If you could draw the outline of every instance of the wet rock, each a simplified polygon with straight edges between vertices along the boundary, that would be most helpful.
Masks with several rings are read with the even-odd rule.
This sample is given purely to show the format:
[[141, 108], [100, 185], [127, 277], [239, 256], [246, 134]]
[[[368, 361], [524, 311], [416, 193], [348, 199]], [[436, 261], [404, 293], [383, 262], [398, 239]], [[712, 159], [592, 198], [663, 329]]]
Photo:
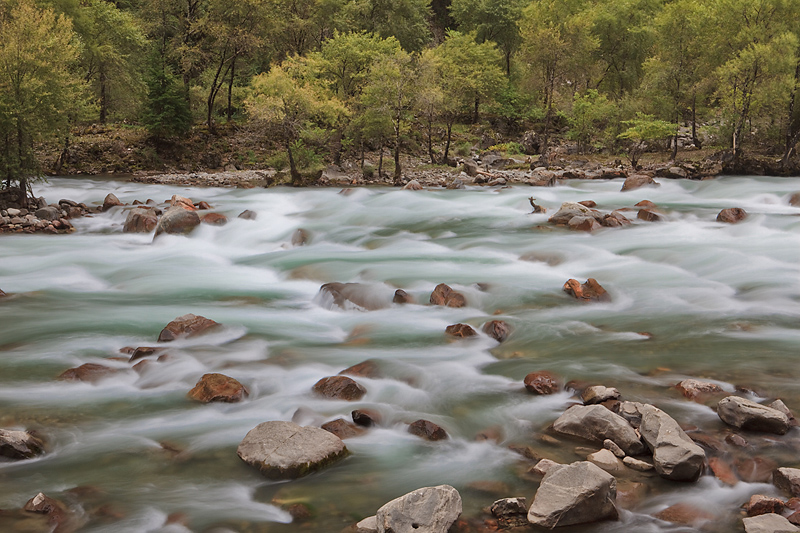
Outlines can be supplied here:
[[405, 304], [414, 303], [412, 297], [405, 291], [401, 289], [397, 289], [394, 294], [393, 298], [392, 303], [399, 304]]
[[720, 386], [713, 383], [702, 381], [695, 379], [685, 379], [677, 384], [676, 388], [680, 391], [683, 396], [689, 399], [694, 399], [707, 394], [721, 393], [723, 390]]
[[248, 464], [260, 470], [266, 477], [276, 479], [294, 479], [320, 469], [346, 456], [348, 452], [342, 440], [331, 433], [319, 428], [299, 426], [291, 422], [270, 421], [260, 424], [249, 431], [237, 448], [237, 455]]
[[646, 209], [640, 209], [637, 214], [637, 218], [644, 221], [649, 222], [662, 222], [662, 216], [650, 210]]
[[250, 394], [248, 391], [240, 382], [233, 378], [217, 373], [209, 373], [202, 376], [195, 386], [188, 394], [189, 398], [202, 403], [217, 402], [235, 403], [241, 401]]
[[477, 336], [477, 332], [470, 326], [466, 324], [458, 323], [460, 324], [456, 324], [450, 325], [446, 327], [446, 334], [455, 337], [464, 338]]
[[744, 509], [747, 515], [751, 517], [771, 513], [781, 514], [783, 512], [785, 505], [783, 501], [778, 498], [757, 494], [751, 496], [750, 500], [744, 505]]
[[676, 166], [670, 167], [664, 167], [657, 170], [656, 175], [659, 177], [670, 179], [685, 179], [688, 175], [686, 170], [680, 167]]
[[747, 214], [745, 210], [740, 208], [728, 208], [723, 210], [716, 216], [716, 221], [719, 222], [734, 224], [739, 222], [747, 218]]
[[179, 207], [185, 210], [192, 211], [196, 209], [191, 199], [178, 195], [173, 195], [170, 200], [169, 203], [171, 207]]
[[678, 481], [694, 481], [703, 473], [706, 457], [702, 448], [689, 438], [674, 419], [656, 407], [646, 404], [637, 404], [642, 416], [639, 431], [644, 441], [652, 452], [656, 471], [663, 478]]
[[246, 210], [239, 214], [237, 218], [240, 218], [246, 220], [256, 220], [257, 217], [257, 213], [253, 211], [249, 210]]
[[27, 431], [0, 429], [0, 457], [16, 460], [22, 460], [36, 457], [44, 453], [44, 444], [41, 440]]
[[312, 390], [317, 394], [328, 398], [349, 401], [355, 401], [361, 399], [367, 392], [365, 388], [349, 377], [339, 375], [337, 376], [325, 377], [320, 380], [313, 386]]
[[365, 433], [365, 430], [342, 418], [341, 418], [322, 424], [321, 429], [329, 432], [341, 439], [345, 439], [353, 437], [359, 436]]
[[604, 448], [610, 451], [617, 457], [621, 459], [626, 456], [625, 452], [613, 441], [609, 439], [604, 439], [603, 444]]
[[786, 517], [789, 522], [794, 525], [799, 526], [800, 524], [800, 511], [797, 511], [793, 513]]
[[86, 363], [78, 367], [69, 369], [60, 374], [57, 379], [71, 381], [81, 381], [93, 383], [118, 372], [116, 368], [94, 363]]
[[380, 413], [371, 409], [359, 409], [351, 411], [351, 416], [355, 424], [365, 427], [371, 427], [375, 425], [379, 425], [381, 423], [382, 417]]
[[74, 531], [78, 528], [65, 527], [71, 518], [71, 514], [65, 504], [58, 500], [51, 498], [40, 492], [35, 496], [26, 502], [23, 507], [23, 511], [31, 513], [46, 515], [49, 523], [55, 529], [52, 531]]
[[773, 474], [773, 482], [776, 487], [794, 497], [800, 497], [800, 469], [782, 467], [784, 468], [778, 468]]
[[366, 360], [341, 371], [338, 375], [348, 375], [373, 379], [378, 379], [382, 377], [382, 373], [377, 363], [373, 360]]
[[214, 226], [225, 226], [228, 222], [228, 218], [224, 214], [218, 213], [207, 213], [202, 217], [201, 221], [202, 223]]
[[627, 177], [620, 191], [628, 191], [638, 189], [645, 186], [652, 187], [657, 187], [661, 185], [650, 176], [645, 174], [633, 174]]
[[339, 308], [347, 310], [354, 309], [370, 311], [381, 309], [389, 307], [390, 303], [386, 294], [384, 294], [373, 285], [358, 283], [344, 283], [335, 282], [322, 285], [319, 293], [321, 298], [328, 298]]
[[723, 459], [719, 457], [711, 457], [708, 461], [709, 466], [715, 477], [725, 484], [732, 486], [737, 484], [739, 480], [733, 470], [732, 465], [731, 465]]
[[52, 221], [59, 220], [61, 217], [61, 211], [58, 207], [48, 206], [36, 210], [34, 214], [35, 217], [41, 220]]
[[355, 533], [378, 533], [377, 518], [376, 516], [372, 516], [359, 521], [356, 525], [355, 529]]
[[795, 533], [800, 532], [800, 528], [793, 525], [784, 517], [776, 514], [766, 514], [754, 517], [748, 517], [743, 519], [745, 533]]
[[492, 505], [490, 509], [491, 514], [497, 519], [500, 527], [506, 529], [516, 527], [527, 526], [529, 523], [527, 517], [527, 510], [528, 508], [526, 498], [521, 497], [515, 498], [505, 498], [495, 501]]
[[125, 205], [112, 193], [110, 193], [105, 197], [102, 208], [102, 211], [107, 211], [113, 207]]
[[187, 234], [200, 224], [200, 219], [196, 212], [187, 210], [181, 207], [171, 207], [164, 212], [156, 227], [155, 235], [158, 236], [165, 233], [170, 234]]
[[745, 457], [737, 459], [734, 463], [737, 476], [743, 481], [750, 483], [766, 483], [772, 478], [773, 472], [778, 466], [773, 460], [758, 456], [753, 457]]
[[643, 453], [645, 448], [636, 432], [624, 418], [599, 405], [583, 406], [577, 405], [568, 409], [553, 423], [553, 428], [556, 432], [577, 437], [596, 442], [602, 442], [606, 439], [613, 440], [627, 455], [637, 455]]
[[785, 404], [782, 400], [778, 399], [768, 405], [770, 408], [775, 409], [785, 414], [789, 421], [789, 425], [793, 427], [798, 426], [798, 422], [792, 412]]
[[594, 216], [577, 216], [570, 219], [567, 225], [570, 230], [590, 232], [603, 228], [603, 226], [596, 220]]
[[217, 328], [220, 324], [212, 320], [205, 317], [192, 314], [186, 314], [175, 319], [169, 323], [160, 333], [158, 339], [159, 342], [166, 342], [173, 341], [177, 339], [192, 337], [208, 332], [214, 328]]
[[747, 447], [748, 443], [746, 439], [740, 435], [732, 433], [725, 437], [725, 442], [734, 446], [742, 448]]
[[800, 207], [800, 192], [797, 192], [792, 194], [789, 198], [788, 202], [790, 206]]
[[616, 400], [620, 398], [620, 392], [615, 388], [610, 388], [600, 385], [587, 387], [581, 394], [581, 399], [585, 405], [599, 404], [611, 400]]
[[782, 435], [789, 431], [789, 420], [785, 414], [777, 410], [740, 397], [730, 396], [718, 402], [717, 411], [718, 415], [723, 422], [732, 426], [746, 430], [772, 433]]
[[574, 217], [595, 217], [595, 212], [589, 208], [579, 203], [569, 202], [565, 202], [560, 206], [559, 210], [547, 220], [552, 224], [567, 226]]
[[401, 188], [404, 190], [409, 190], [416, 191], [423, 190], [424, 188], [417, 179], [411, 179], [406, 185]]
[[618, 512], [615, 504], [616, 496], [616, 481], [614, 477], [590, 462], [583, 461], [550, 469], [544, 477], [536, 493], [528, 514], [528, 521], [535, 525], [548, 528], [618, 519]]
[[586, 200], [577, 202], [579, 204], [589, 208], [594, 208], [598, 205], [595, 201], [591, 200]]
[[482, 330], [484, 333], [501, 343], [505, 341], [510, 333], [510, 328], [506, 322], [499, 320], [494, 320], [487, 322], [483, 325]]
[[211, 206], [205, 201], [201, 201], [195, 204], [194, 203], [195, 208], [199, 210], [210, 210]]
[[654, 210], [658, 209], [658, 207], [654, 202], [647, 200], [643, 200], [633, 205], [637, 207]]
[[587, 282], [580, 284], [576, 279], [570, 279], [563, 285], [563, 291], [577, 299], [585, 301], [599, 301], [603, 302], [610, 301], [610, 296], [604, 288], [593, 278], [588, 278]]
[[604, 215], [601, 221], [601, 225], [608, 227], [619, 227], [631, 224], [631, 221], [626, 217], [619, 211], [615, 210], [609, 214]]
[[621, 460], [610, 451], [606, 449], [602, 449], [587, 456], [586, 460], [596, 465], [612, 475], [622, 474], [625, 470], [625, 466]]
[[502, 427], [498, 426], [492, 426], [478, 432], [476, 435], [474, 440], [480, 442], [486, 441], [490, 441], [500, 444], [504, 439], [504, 433]]
[[302, 228], [298, 228], [293, 232], [291, 240], [291, 244], [296, 247], [305, 245], [311, 243], [311, 237], [310, 233], [306, 230]]
[[560, 385], [558, 377], [554, 374], [548, 371], [536, 371], [525, 376], [524, 380], [525, 388], [531, 393], [539, 395], [547, 395], [554, 394], [560, 391]]
[[461, 190], [466, 189], [466, 185], [465, 185], [464, 181], [458, 178], [454, 178], [452, 181], [447, 184], [446, 188], [450, 190]]
[[638, 471], [644, 472], [652, 470], [655, 468], [654, 465], [646, 461], [641, 460], [631, 457], [627, 456], [622, 459], [622, 463], [629, 468]]
[[414, 422], [409, 425], [408, 432], [414, 435], [430, 441], [446, 440], [448, 436], [445, 430], [436, 424], [432, 422], [422, 419], [421, 419]]
[[138, 347], [132, 350], [129, 360], [131, 362], [163, 352], [163, 348], [153, 347]]
[[465, 307], [466, 305], [466, 299], [463, 294], [453, 290], [452, 288], [442, 282], [441, 284], [437, 285], [431, 295], [430, 302], [433, 305], [439, 305], [456, 308]]
[[681, 525], [690, 526], [695, 528], [700, 527], [705, 523], [716, 518], [714, 515], [703, 509], [691, 504], [684, 502], [673, 505], [653, 515], [657, 519]]
[[145, 208], [136, 208], [129, 211], [123, 227], [123, 232], [128, 233], [148, 233], [154, 230], [158, 224], [158, 218], [154, 210]]
[[531, 468], [530, 472], [536, 475], [543, 476], [547, 474], [551, 469], [563, 466], [562, 464], [556, 462], [549, 459], [541, 459]]
[[379, 509], [376, 514], [378, 529], [379, 533], [446, 533], [462, 513], [462, 500], [457, 490], [448, 484], [438, 486], [420, 488], [387, 503]]

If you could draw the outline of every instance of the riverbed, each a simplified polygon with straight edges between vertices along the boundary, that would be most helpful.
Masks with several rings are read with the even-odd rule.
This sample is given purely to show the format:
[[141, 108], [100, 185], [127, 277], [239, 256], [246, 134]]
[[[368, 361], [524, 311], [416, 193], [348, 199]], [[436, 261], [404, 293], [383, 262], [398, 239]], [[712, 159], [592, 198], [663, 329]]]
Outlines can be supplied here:
[[[724, 437], [727, 430], [711, 407], [682, 397], [673, 385], [688, 377], [713, 381], [732, 394], [740, 386], [755, 400], [780, 398], [797, 413], [800, 409], [800, 210], [786, 201], [800, 186], [794, 178], [722, 177], [707, 181], [663, 180], [660, 187], [620, 192], [622, 181], [572, 180], [551, 188], [525, 187], [408, 191], [389, 188], [327, 189], [232, 189], [153, 185], [83, 178], [53, 178], [33, 191], [52, 204], [63, 198], [98, 206], [109, 191], [125, 203], [150, 199], [161, 203], [176, 194], [207, 203], [230, 219], [223, 227], [203, 225], [187, 236], [123, 233], [124, 207], [75, 220], [72, 235], [8, 235], [0, 243], [0, 310], [0, 427], [35, 430], [46, 438], [49, 452], [38, 459], [0, 464], [0, 509], [18, 509], [38, 492], [69, 501], [75, 487], [92, 487], [75, 505], [87, 532], [202, 531], [271, 532], [338, 531], [373, 513], [386, 502], [419, 487], [450, 483], [462, 493], [465, 518], [477, 518], [496, 498], [535, 495], [538, 483], [524, 474], [530, 466], [509, 444], [529, 445], [540, 455], [563, 463], [584, 459], [592, 443], [547, 438], [549, 425], [577, 399], [569, 388], [548, 397], [526, 393], [522, 379], [530, 372], [547, 369], [567, 381], [618, 388], [624, 399], [654, 403], [685, 426]], [[292, 420], [311, 426], [349, 415], [357, 407], [379, 411], [383, 423], [345, 442], [352, 455], [333, 467], [292, 482], [271, 482], [237, 458], [236, 446], [250, 429], [267, 420]], [[742, 531], [739, 508], [753, 494], [779, 494], [770, 484], [740, 482], [731, 488], [708, 474], [692, 485], [633, 475], [620, 485], [646, 484], [622, 507], [620, 521], [567, 528], [571, 532], [698, 532], [651, 516], [671, 504], [688, 501], [715, 512], [718, 531]], [[123, 347], [156, 346], [159, 332], [171, 320], [188, 312], [208, 317], [225, 326], [214, 333], [169, 343], [169, 357], [139, 373], [127, 361]], [[546, 220], [564, 202], [594, 200], [601, 211], [625, 208], [632, 225], [587, 233], [551, 226]], [[400, 287], [417, 302], [371, 311], [338, 308], [317, 294], [326, 282], [359, 282], [388, 297]], [[324, 399], [310, 392], [316, 381], [369, 358], [380, 364], [382, 379], [357, 378], [368, 393], [358, 402]], [[221, 372], [246, 384], [251, 395], [239, 404], [198, 404], [185, 396], [202, 374]], [[476, 328], [493, 319], [506, 321], [513, 332], [502, 344], [487, 336], [454, 340], [443, 333], [449, 324], [466, 323]], [[754, 450], [783, 466], [800, 467], [800, 429]], [[569, 279], [595, 278], [611, 295], [611, 302], [579, 303], [561, 290]], [[96, 384], [56, 380], [68, 368], [100, 362], [121, 370]], [[428, 306], [431, 290], [441, 282], [466, 295], [467, 308]], [[407, 424], [422, 417], [441, 425], [450, 439], [428, 443], [407, 432]], [[665, 220], [655, 223], [637, 220], [635, 203], [654, 201]], [[715, 222], [717, 212], [727, 207], [743, 207], [749, 217], [736, 225]], [[287, 506], [300, 502], [312, 517], [293, 521]], [[311, 238], [304, 246], [291, 245], [292, 235], [301, 227]], [[550, 212], [531, 215], [530, 196]], [[475, 440], [490, 427], [497, 440]], [[247, 209], [258, 214], [254, 221], [236, 217]], [[168, 515], [181, 517], [165, 527]]]

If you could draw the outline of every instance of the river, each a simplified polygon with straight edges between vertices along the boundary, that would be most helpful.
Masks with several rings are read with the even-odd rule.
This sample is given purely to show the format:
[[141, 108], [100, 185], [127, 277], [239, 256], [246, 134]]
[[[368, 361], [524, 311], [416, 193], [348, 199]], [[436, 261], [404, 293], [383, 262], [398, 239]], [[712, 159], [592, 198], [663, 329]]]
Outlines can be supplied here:
[[[576, 400], [568, 390], [546, 397], [528, 394], [521, 383], [528, 372], [548, 369], [564, 379], [619, 388], [624, 399], [654, 403], [685, 425], [723, 436], [726, 430], [711, 406], [685, 399], [671, 386], [688, 376], [711, 380], [732, 393], [739, 384], [800, 412], [800, 209], [787, 204], [788, 195], [800, 189], [797, 180], [765, 177], [724, 177], [708, 181], [662, 180], [662, 187], [620, 192], [622, 181], [568, 181], [556, 187], [413, 191], [366, 187], [341, 195], [337, 189], [225, 189], [148, 185], [101, 179], [53, 178], [34, 189], [51, 204], [63, 198], [98, 206], [110, 191], [126, 203], [151, 198], [160, 203], [175, 194], [206, 202], [231, 220], [223, 227], [202, 225], [189, 236], [123, 234], [124, 208], [75, 220], [73, 235], [7, 235], [0, 238], [0, 288], [11, 295], [0, 302], [0, 427], [38, 430], [47, 440], [49, 453], [35, 460], [0, 464], [0, 509], [17, 509], [38, 492], [67, 501], [73, 487], [93, 487], [79, 510], [87, 532], [338, 532], [394, 498], [419, 487], [449, 483], [461, 492], [467, 519], [502, 496], [534, 496], [538, 483], [519, 475], [530, 467], [507, 444], [530, 444], [540, 455], [564, 462], [584, 459], [587, 442], [548, 443], [546, 427]], [[267, 420], [292, 420], [317, 425], [363, 407], [382, 413], [383, 425], [345, 442], [353, 455], [329, 469], [292, 482], [270, 482], [237, 458], [236, 446], [251, 428]], [[730, 488], [708, 474], [692, 485], [645, 478], [648, 488], [622, 510], [620, 521], [568, 528], [570, 532], [689, 532], [698, 530], [658, 520], [651, 515], [675, 502], [690, 501], [716, 513], [718, 531], [743, 531], [738, 508], [753, 494], [778, 494], [770, 484], [741, 482]], [[594, 200], [603, 212], [631, 206], [646, 198], [663, 209], [665, 221], [583, 233], [552, 227], [546, 220], [565, 201]], [[119, 351], [121, 347], [153, 346], [166, 323], [188, 312], [223, 323], [222, 331], [170, 343], [168, 359], [138, 374]], [[317, 296], [321, 285], [331, 281], [368, 283], [381, 295], [402, 288], [420, 303], [368, 311], [335, 309]], [[361, 401], [347, 402], [315, 397], [310, 390], [316, 381], [369, 358], [381, 363], [384, 379], [358, 379], [369, 391]], [[186, 398], [187, 393], [206, 372], [222, 372], [250, 388], [250, 398], [238, 404], [198, 404]], [[462, 322], [478, 327], [491, 318], [509, 323], [512, 335], [501, 344], [490, 338], [451, 340], [444, 335], [446, 325]], [[561, 291], [565, 280], [595, 278], [611, 293], [611, 302], [582, 304]], [[97, 384], [55, 380], [66, 368], [99, 361], [122, 370]], [[760, 452], [783, 466], [800, 466], [797, 428]], [[466, 295], [469, 306], [457, 309], [425, 305], [433, 288], [443, 281]], [[447, 441], [428, 443], [406, 432], [406, 424], [421, 417], [438, 423], [450, 434]], [[750, 216], [736, 226], [714, 222], [717, 212], [727, 207], [743, 207]], [[294, 522], [284, 507], [302, 501], [312, 510], [311, 522]], [[503, 434], [500, 442], [474, 440], [476, 434], [494, 426]], [[291, 236], [300, 227], [312, 237], [308, 245], [291, 246]], [[531, 194], [549, 214], [529, 214]], [[171, 513], [182, 513], [182, 524], [163, 525]], [[236, 218], [246, 208], [258, 213], [256, 221]]]

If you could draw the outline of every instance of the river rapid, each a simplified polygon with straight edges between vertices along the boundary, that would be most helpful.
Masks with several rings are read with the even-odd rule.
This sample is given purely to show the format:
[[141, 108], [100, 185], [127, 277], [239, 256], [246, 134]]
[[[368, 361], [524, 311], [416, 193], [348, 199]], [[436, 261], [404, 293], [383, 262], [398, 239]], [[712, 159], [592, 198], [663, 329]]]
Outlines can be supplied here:
[[[227, 189], [148, 185], [101, 179], [53, 178], [33, 191], [52, 204], [63, 198], [98, 206], [109, 191], [126, 203], [151, 198], [160, 203], [176, 194], [207, 203], [231, 220], [223, 227], [203, 225], [187, 236], [122, 233], [125, 208], [74, 220], [73, 235], [4, 235], [0, 240], [0, 288], [10, 295], [0, 301], [0, 428], [34, 429], [47, 438], [48, 454], [33, 460], [0, 463], [0, 509], [18, 509], [38, 492], [70, 502], [76, 487], [91, 487], [76, 508], [86, 532], [337, 532], [374, 512], [387, 501], [420, 487], [451, 483], [462, 494], [465, 518], [475, 518], [498, 497], [534, 496], [539, 482], [523, 474], [533, 465], [507, 447], [513, 443], [530, 445], [539, 455], [561, 462], [581, 460], [598, 445], [562, 438], [558, 445], [546, 438], [548, 426], [576, 399], [569, 390], [545, 397], [526, 393], [522, 381], [529, 372], [548, 369], [563, 379], [618, 388], [624, 399], [656, 404], [685, 426], [722, 438], [730, 432], [709, 405], [684, 399], [672, 386], [688, 376], [713, 381], [732, 393], [739, 385], [800, 410], [800, 210], [786, 201], [800, 186], [797, 180], [765, 177], [723, 177], [709, 181], [662, 180], [662, 186], [620, 193], [621, 181], [569, 181], [552, 188], [523, 187], [412, 191], [367, 187], [342, 194], [336, 189]], [[265, 420], [293, 420], [311, 426], [348, 415], [355, 408], [371, 408], [382, 414], [383, 424], [345, 442], [352, 455], [330, 468], [292, 482], [271, 482], [237, 458], [236, 447], [248, 431]], [[634, 472], [618, 483], [628, 494], [619, 521], [564, 528], [570, 532], [699, 532], [651, 516], [675, 502], [690, 502], [713, 512], [712, 531], [742, 531], [739, 507], [753, 494], [779, 494], [770, 484], [741, 482], [731, 487], [706, 474], [696, 483], [669, 482]], [[582, 233], [552, 226], [546, 221], [564, 201], [594, 200], [602, 212], [631, 206], [647, 198], [665, 213], [661, 224], [635, 220], [631, 226]], [[219, 332], [169, 343], [169, 358], [138, 374], [119, 349], [153, 345], [165, 324], [187, 312], [205, 316], [225, 325]], [[334, 281], [370, 283], [376, 294], [389, 299], [396, 288], [405, 289], [418, 303], [370, 311], [338, 309], [318, 295], [321, 284]], [[357, 378], [368, 393], [357, 403], [319, 398], [310, 391], [316, 381], [369, 358], [380, 363], [384, 379]], [[200, 376], [217, 371], [238, 379], [250, 389], [250, 397], [238, 404], [198, 404], [185, 397]], [[800, 429], [781, 437], [753, 437], [757, 453], [783, 466], [800, 467]], [[476, 339], [448, 340], [445, 327], [462, 321], [478, 329], [491, 318], [507, 321], [513, 332], [503, 344], [483, 334]], [[566, 280], [596, 278], [613, 298], [609, 303], [580, 303], [561, 291]], [[96, 384], [55, 380], [66, 369], [97, 361], [122, 370]], [[466, 295], [469, 306], [456, 309], [426, 305], [433, 287], [443, 282]], [[446, 429], [449, 440], [429, 443], [407, 433], [407, 424], [423, 417]], [[743, 207], [750, 216], [735, 226], [714, 221], [718, 211], [726, 207]], [[310, 521], [293, 521], [286, 507], [299, 501], [312, 510]], [[292, 247], [291, 236], [299, 227], [309, 232], [310, 244]], [[500, 442], [475, 440], [487, 427], [500, 431]], [[530, 214], [530, 195], [550, 213]], [[245, 208], [257, 212], [256, 221], [236, 218]], [[14, 531], [15, 525], [0, 516], [0, 531]], [[181, 513], [182, 524], [164, 525], [172, 513]]]

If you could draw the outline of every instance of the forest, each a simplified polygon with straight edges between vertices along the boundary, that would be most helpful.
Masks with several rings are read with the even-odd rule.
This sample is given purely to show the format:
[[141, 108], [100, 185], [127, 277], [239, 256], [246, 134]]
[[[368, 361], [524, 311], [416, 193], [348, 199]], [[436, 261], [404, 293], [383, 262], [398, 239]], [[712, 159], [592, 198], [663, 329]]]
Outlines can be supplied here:
[[[268, 163], [287, 165], [293, 182], [301, 183], [304, 168], [344, 159], [364, 161], [364, 152], [388, 149], [394, 158], [387, 164], [397, 179], [402, 173], [400, 153], [412, 153], [434, 165], [454, 164], [454, 135], [475, 124], [486, 124], [512, 149], [523, 133], [532, 132], [536, 141], [523, 149], [546, 164], [553, 145], [570, 141], [582, 152], [622, 153], [632, 145], [659, 144], [675, 158], [679, 147], [700, 148], [703, 144], [729, 150], [733, 157], [751, 149], [791, 166], [800, 131], [800, 111], [795, 104], [800, 80], [800, 0], [294, 0], [3, 0], [0, 6], [0, 176], [4, 187], [28, 188], [28, 181], [44, 171], [36, 147], [46, 142], [67, 148], [80, 125], [113, 123], [126, 128], [143, 128], [154, 143], [179, 143], [199, 129], [211, 135], [222, 135], [232, 127], [257, 133], [277, 153]], [[678, 143], [681, 131], [691, 142]]]

